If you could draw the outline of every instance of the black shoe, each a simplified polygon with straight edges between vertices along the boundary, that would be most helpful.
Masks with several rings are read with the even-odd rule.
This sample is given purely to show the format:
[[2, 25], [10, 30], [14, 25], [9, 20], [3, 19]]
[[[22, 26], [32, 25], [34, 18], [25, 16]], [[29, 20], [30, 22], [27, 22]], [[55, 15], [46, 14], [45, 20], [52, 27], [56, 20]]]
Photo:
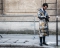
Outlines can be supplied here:
[[48, 44], [47, 43], [43, 43], [43, 44], [48, 46]]
[[43, 46], [41, 43], [40, 46]]

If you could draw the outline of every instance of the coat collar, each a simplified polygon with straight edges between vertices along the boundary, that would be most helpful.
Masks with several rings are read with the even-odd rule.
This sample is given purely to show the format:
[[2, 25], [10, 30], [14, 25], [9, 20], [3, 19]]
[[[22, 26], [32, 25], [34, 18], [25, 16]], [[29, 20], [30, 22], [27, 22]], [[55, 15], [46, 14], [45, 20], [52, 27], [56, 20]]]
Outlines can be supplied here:
[[[40, 9], [44, 12], [43, 8]], [[46, 12], [46, 11], [45, 10], [45, 12]]]

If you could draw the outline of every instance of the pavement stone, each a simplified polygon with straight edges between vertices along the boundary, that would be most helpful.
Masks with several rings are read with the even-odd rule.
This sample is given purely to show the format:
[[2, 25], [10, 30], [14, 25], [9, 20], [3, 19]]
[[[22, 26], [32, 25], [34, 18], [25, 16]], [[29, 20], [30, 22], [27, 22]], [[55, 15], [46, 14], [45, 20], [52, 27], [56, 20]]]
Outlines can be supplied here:
[[[46, 37], [46, 41], [49, 46], [44, 46], [46, 45], [40, 46], [39, 43], [39, 35], [33, 35], [23, 34], [0, 34], [1, 35], [2, 35], [3, 38], [0, 38], [0, 46], [1, 48], [4, 47], [2, 48], [6, 47], [11, 48], [9, 47], [20, 48], [18, 47], [25, 48], [23, 47], [28, 48], [28, 47], [31, 48], [42, 48], [40, 47], [45, 48], [56, 48], [60, 48], [60, 47], [59, 47], [60, 45], [60, 42], [57, 43], [59, 43], [59, 46], [58, 47], [56, 45], [56, 36], [55, 35], [51, 35]], [[60, 39], [60, 34], [58, 38]], [[34, 37], [35, 37], [35, 38], [34, 39]]]

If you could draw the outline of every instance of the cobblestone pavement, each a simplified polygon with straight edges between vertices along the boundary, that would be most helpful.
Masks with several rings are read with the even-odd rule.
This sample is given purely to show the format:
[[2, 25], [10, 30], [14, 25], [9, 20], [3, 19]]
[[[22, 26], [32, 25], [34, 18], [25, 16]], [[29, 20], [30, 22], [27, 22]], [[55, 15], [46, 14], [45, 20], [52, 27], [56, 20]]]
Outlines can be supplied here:
[[[59, 46], [57, 47], [56, 46], [56, 36], [55, 35], [51, 35], [46, 37], [46, 41], [49, 46], [44, 46], [46, 45], [40, 46], [39, 43], [39, 35], [34, 35], [22, 34], [0, 34], [2, 37], [2, 39], [0, 36], [0, 48], [12, 48], [10, 47], [15, 48], [20, 48], [21, 47], [22, 48], [60, 48]], [[60, 40], [60, 35], [59, 38]], [[59, 44], [60, 46], [60, 43]]]

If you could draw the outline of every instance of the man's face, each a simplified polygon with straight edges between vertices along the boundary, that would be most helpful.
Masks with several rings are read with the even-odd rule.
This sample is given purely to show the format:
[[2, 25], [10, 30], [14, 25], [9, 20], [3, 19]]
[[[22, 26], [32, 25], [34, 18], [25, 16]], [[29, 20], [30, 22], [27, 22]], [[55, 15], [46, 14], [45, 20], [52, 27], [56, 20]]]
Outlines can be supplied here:
[[44, 6], [43, 9], [45, 10], [49, 7], [46, 6]]

